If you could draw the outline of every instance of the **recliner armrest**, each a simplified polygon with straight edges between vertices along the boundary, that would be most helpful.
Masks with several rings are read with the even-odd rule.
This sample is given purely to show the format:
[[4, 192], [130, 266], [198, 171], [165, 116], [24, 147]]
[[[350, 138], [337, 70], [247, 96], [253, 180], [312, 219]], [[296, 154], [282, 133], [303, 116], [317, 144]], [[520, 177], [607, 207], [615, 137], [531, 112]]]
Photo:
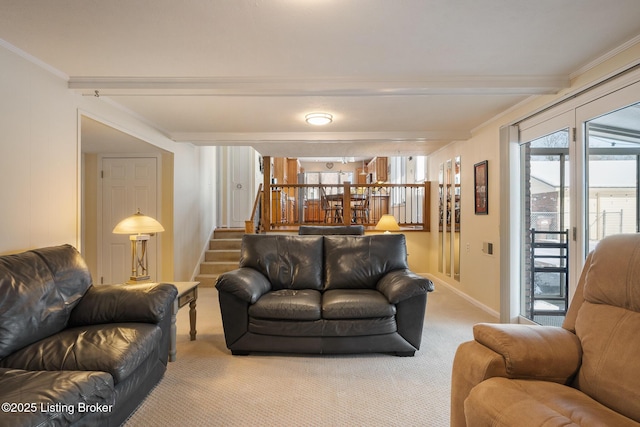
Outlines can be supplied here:
[[503, 357], [507, 375], [512, 378], [529, 379], [535, 379], [563, 383], [567, 383], [577, 371], [581, 363], [582, 351], [580, 342], [576, 335], [560, 327], [516, 324], [494, 324], [482, 323], [474, 326], [473, 331], [475, 340]]
[[434, 290], [433, 284], [430, 280], [416, 274], [407, 269], [390, 271], [380, 279], [377, 285], [377, 290], [384, 294], [390, 303], [394, 304], [412, 297], [430, 292]]
[[450, 423], [451, 427], [461, 427], [466, 426], [464, 410], [464, 402], [472, 389], [478, 384], [489, 378], [498, 377], [525, 379], [533, 379], [568, 384], [580, 366], [582, 354], [580, 342], [574, 334], [564, 328], [517, 324], [495, 324], [481, 323], [474, 326], [473, 330], [475, 340], [463, 343], [458, 347], [454, 359], [452, 371], [451, 400], [451, 414]]
[[218, 277], [216, 284], [216, 288], [220, 291], [226, 292], [232, 294], [238, 298], [251, 304], [255, 303], [260, 297], [271, 289], [271, 283], [263, 274], [258, 271], [248, 267], [242, 267], [223, 274]]
[[68, 326], [75, 326], [108, 323], [131, 322], [160, 323], [166, 316], [171, 314], [172, 305], [177, 295], [177, 288], [171, 284], [155, 283], [124, 285], [107, 285], [91, 286], [71, 313]]

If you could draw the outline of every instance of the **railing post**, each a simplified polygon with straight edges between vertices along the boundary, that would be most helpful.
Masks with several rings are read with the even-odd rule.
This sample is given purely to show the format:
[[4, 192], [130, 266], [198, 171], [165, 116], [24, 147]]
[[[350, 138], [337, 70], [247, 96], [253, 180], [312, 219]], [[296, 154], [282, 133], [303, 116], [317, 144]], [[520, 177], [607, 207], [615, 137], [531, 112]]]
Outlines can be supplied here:
[[344, 182], [343, 187], [343, 225], [350, 225], [352, 216], [351, 211], [351, 182]]
[[430, 231], [431, 217], [431, 181], [425, 181], [424, 184], [423, 210], [423, 231]]
[[272, 206], [271, 197], [272, 193], [271, 182], [271, 160], [270, 156], [263, 156], [264, 172], [264, 193], [262, 209], [265, 231], [270, 231], [272, 227], [271, 226], [271, 204]]

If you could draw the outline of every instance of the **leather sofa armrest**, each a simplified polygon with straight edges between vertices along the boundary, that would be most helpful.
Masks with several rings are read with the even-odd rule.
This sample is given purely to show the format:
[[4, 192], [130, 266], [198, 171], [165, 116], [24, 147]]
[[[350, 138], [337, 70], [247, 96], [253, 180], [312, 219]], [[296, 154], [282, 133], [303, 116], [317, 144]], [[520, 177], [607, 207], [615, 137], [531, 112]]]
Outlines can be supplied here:
[[415, 296], [425, 294], [434, 290], [433, 284], [430, 280], [416, 274], [407, 269], [390, 271], [380, 279], [377, 285], [377, 290], [384, 294], [391, 304], [395, 304]]
[[122, 285], [107, 285], [91, 286], [71, 313], [68, 326], [75, 326], [108, 323], [131, 322], [160, 323], [166, 316], [170, 316], [173, 303], [177, 295], [177, 288], [170, 284], [146, 283], [148, 284]]
[[505, 371], [510, 378], [533, 379], [556, 382], [565, 384], [575, 375], [581, 363], [582, 351], [580, 342], [576, 335], [560, 327], [514, 324], [492, 324], [482, 323], [474, 326], [473, 331], [475, 340], [503, 357], [505, 362]]
[[256, 302], [260, 297], [271, 289], [271, 285], [267, 278], [262, 273], [252, 268], [242, 267], [223, 274], [218, 277], [216, 284], [216, 288], [220, 291], [229, 293], [246, 302], [252, 304]]

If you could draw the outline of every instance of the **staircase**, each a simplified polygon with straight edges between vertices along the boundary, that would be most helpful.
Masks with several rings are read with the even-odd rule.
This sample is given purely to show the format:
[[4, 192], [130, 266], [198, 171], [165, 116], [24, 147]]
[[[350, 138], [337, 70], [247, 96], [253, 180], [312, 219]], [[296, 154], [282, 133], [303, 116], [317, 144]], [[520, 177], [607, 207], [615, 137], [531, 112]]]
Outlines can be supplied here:
[[214, 287], [218, 275], [237, 268], [239, 263], [242, 237], [245, 233], [244, 229], [218, 229], [214, 231], [213, 238], [210, 240], [209, 247], [205, 254], [205, 259], [200, 266], [200, 274], [194, 279], [200, 282], [200, 287]]

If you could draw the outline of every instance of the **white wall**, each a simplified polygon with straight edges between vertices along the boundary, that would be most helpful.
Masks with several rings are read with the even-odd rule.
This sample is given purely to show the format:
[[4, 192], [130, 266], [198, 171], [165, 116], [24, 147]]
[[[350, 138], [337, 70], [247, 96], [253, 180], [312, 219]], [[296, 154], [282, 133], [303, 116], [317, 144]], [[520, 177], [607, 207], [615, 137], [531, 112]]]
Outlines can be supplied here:
[[173, 154], [173, 181], [162, 185], [173, 185], [171, 194], [162, 195], [162, 213], [172, 226], [172, 233], [162, 237], [168, 240], [170, 249], [162, 251], [163, 263], [170, 262], [173, 268], [164, 270], [174, 277], [163, 276], [160, 280], [189, 280], [200, 259], [200, 252], [209, 238], [215, 223], [215, 195], [206, 188], [215, 188], [215, 152], [211, 149], [175, 143], [157, 130], [113, 105], [106, 99], [81, 96], [68, 89], [66, 80], [26, 60], [4, 47], [0, 47], [0, 174], [1, 179], [0, 198], [3, 202], [0, 211], [0, 253], [13, 253], [32, 248], [67, 243], [80, 247], [80, 157], [79, 116], [84, 114]]
[[[499, 220], [500, 194], [498, 190], [499, 184], [499, 128], [489, 127], [476, 135], [469, 141], [450, 144], [429, 157], [428, 172], [429, 179], [433, 182], [431, 203], [432, 209], [432, 221], [430, 239], [430, 270], [432, 275], [454, 287], [471, 298], [495, 312], [499, 311], [500, 273]], [[461, 198], [460, 251], [460, 281], [458, 282], [438, 271], [438, 195], [438, 173], [440, 164], [459, 155], [461, 159]], [[474, 184], [474, 164], [488, 159], [489, 197], [488, 215], [475, 215], [473, 190]], [[488, 255], [482, 252], [483, 242], [493, 243], [494, 251], [493, 255]]]
[[0, 210], [0, 253], [18, 252], [26, 249], [64, 243], [78, 245], [78, 162], [76, 97], [68, 91], [65, 81], [26, 61], [18, 59], [16, 55], [4, 48], [0, 48], [0, 199], [2, 203]]

